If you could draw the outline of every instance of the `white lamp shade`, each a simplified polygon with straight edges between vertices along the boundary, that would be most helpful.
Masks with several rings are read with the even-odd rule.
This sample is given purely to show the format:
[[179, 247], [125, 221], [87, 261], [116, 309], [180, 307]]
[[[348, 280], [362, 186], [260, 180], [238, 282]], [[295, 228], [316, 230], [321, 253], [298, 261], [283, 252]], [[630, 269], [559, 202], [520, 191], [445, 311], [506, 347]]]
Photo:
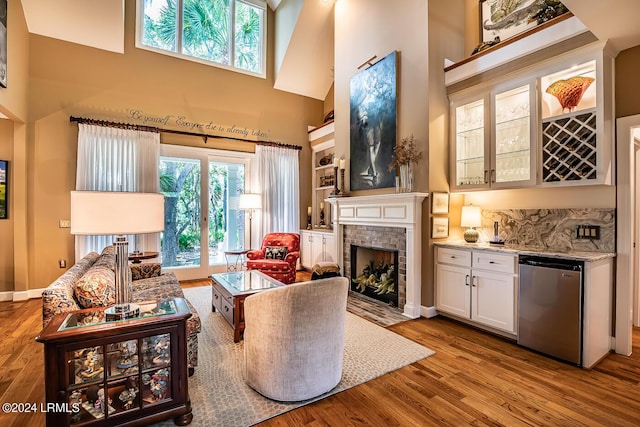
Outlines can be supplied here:
[[253, 193], [248, 193], [244, 194], [241, 194], [239, 198], [239, 209], [243, 210], [256, 209], [261, 209], [262, 205], [261, 195]]
[[164, 196], [158, 193], [114, 192], [91, 191], [71, 191], [71, 234], [86, 235], [114, 235], [141, 234], [159, 232], [164, 230]]
[[476, 206], [468, 206], [463, 206], [462, 209], [461, 219], [461, 223], [460, 223], [462, 227], [481, 227], [481, 208]]

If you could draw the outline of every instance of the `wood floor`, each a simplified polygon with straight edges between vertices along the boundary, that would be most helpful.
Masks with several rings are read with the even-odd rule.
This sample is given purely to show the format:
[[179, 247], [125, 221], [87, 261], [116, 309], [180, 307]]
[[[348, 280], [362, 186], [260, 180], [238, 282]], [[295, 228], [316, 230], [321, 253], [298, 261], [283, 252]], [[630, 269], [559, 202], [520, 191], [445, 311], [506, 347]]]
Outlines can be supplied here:
[[[592, 426], [640, 426], [640, 329], [634, 329], [634, 355], [628, 357], [612, 354], [591, 370], [582, 370], [531, 352], [507, 341], [440, 317], [430, 319], [417, 319], [394, 325], [388, 329], [437, 351], [434, 356], [345, 391], [264, 422], [260, 426], [478, 426], [559, 425]], [[34, 299], [26, 302], [0, 302], [0, 402], [44, 402], [43, 346], [33, 340], [41, 329], [41, 301]], [[44, 426], [44, 414], [0, 414], [0, 426]], [[196, 286], [197, 282], [184, 285]]]

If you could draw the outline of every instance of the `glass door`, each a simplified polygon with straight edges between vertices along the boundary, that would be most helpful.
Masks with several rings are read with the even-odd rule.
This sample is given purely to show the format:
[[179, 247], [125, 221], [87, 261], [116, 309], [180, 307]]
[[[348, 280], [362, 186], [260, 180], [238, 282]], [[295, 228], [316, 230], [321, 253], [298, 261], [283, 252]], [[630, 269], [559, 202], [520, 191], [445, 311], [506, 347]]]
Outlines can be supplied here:
[[180, 280], [206, 278], [211, 273], [226, 271], [225, 251], [245, 247], [245, 218], [244, 211], [238, 209], [238, 198], [245, 190], [245, 177], [250, 159], [246, 153], [223, 153], [210, 150], [187, 147], [170, 146], [162, 148], [160, 163], [161, 190], [165, 197], [165, 228], [161, 240], [161, 257], [163, 270], [172, 270]]
[[533, 101], [534, 92], [529, 83], [515, 88], [497, 93], [494, 98], [493, 115], [494, 125], [493, 157], [490, 180], [493, 187], [500, 187], [500, 184], [519, 183], [528, 184], [535, 182], [534, 164], [535, 156], [532, 149], [532, 115], [531, 106], [536, 104]]
[[455, 138], [456, 142], [455, 149], [455, 187], [460, 188], [472, 187], [476, 188], [488, 186], [488, 162], [486, 114], [486, 101], [483, 97], [469, 102], [463, 102], [454, 107], [455, 127]]

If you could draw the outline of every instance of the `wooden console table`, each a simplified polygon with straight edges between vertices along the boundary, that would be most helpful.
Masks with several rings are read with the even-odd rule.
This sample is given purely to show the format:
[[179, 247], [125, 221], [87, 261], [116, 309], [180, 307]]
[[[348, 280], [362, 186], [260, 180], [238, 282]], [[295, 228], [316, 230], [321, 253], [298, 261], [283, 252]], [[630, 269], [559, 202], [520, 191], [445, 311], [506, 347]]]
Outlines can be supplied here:
[[284, 284], [276, 280], [257, 270], [243, 271], [214, 274], [211, 275], [212, 283], [212, 311], [219, 310], [223, 316], [232, 327], [234, 331], [234, 342], [239, 342], [243, 334], [245, 325], [244, 320], [244, 301], [249, 295], [268, 289], [281, 286]]
[[188, 425], [193, 418], [188, 390], [186, 339], [186, 320], [192, 315], [184, 298], [176, 298], [158, 302], [140, 303], [141, 316], [133, 319], [106, 322], [104, 308], [79, 310], [55, 315], [35, 340], [46, 345], [44, 354], [46, 403], [61, 409], [46, 412], [46, 426], [65, 426], [146, 425], [172, 418], [177, 425]]

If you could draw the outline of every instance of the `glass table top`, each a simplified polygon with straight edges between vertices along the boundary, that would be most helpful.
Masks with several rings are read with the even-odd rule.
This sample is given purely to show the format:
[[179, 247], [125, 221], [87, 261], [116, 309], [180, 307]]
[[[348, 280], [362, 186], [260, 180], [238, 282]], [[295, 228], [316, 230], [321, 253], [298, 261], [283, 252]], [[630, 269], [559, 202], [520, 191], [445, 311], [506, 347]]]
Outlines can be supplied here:
[[221, 273], [211, 275], [212, 279], [222, 286], [233, 295], [239, 295], [245, 293], [251, 293], [276, 287], [283, 286], [283, 284], [260, 272], [253, 270], [247, 270], [249, 271], [244, 271]]
[[[69, 313], [58, 330], [60, 331], [97, 325], [118, 322], [116, 321], [106, 321], [105, 312], [104, 308], [94, 310]], [[164, 301], [154, 302], [150, 301], [146, 302], [139, 302], [135, 303], [140, 307], [140, 316], [125, 320], [135, 320], [137, 319], [174, 314], [178, 313], [174, 300], [162, 300]]]

